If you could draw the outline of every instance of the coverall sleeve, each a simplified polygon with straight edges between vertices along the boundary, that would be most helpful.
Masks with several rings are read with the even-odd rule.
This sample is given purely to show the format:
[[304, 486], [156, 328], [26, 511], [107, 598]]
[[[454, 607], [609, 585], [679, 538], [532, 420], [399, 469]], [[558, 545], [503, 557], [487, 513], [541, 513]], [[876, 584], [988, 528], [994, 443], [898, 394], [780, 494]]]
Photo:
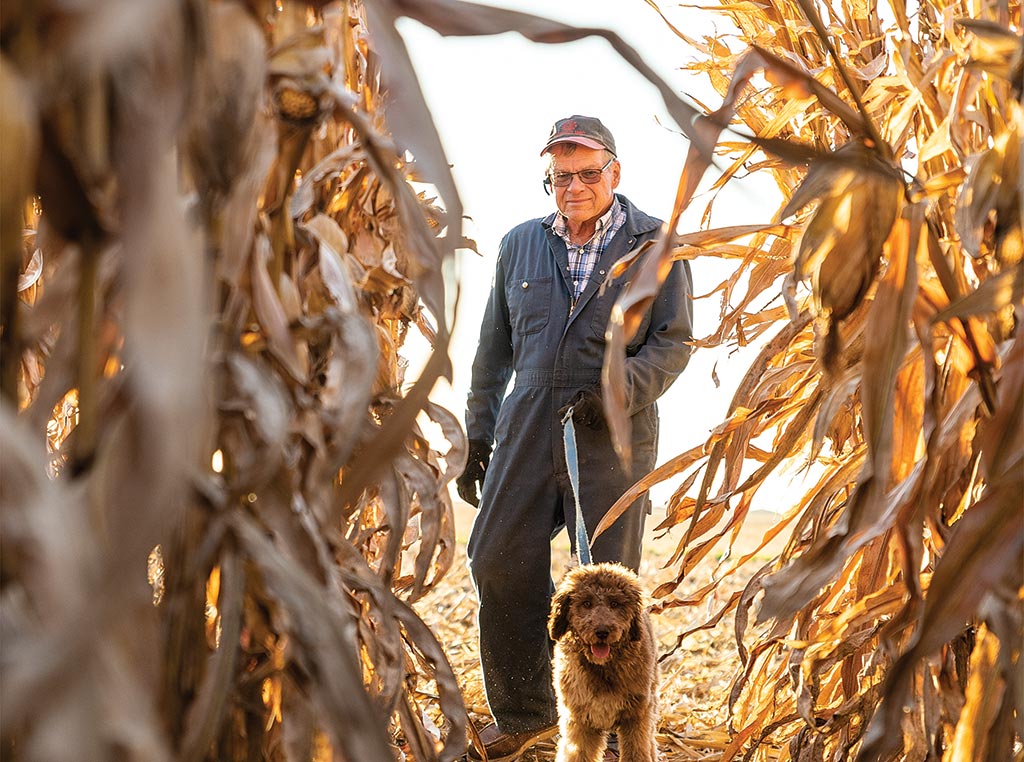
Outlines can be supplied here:
[[513, 354], [510, 321], [505, 288], [505, 269], [508, 253], [507, 236], [500, 244], [494, 279], [482, 320], [478, 345], [472, 368], [471, 388], [468, 396], [466, 418], [467, 438], [493, 444], [498, 411], [513, 370]]
[[629, 353], [625, 361], [627, 389], [627, 412], [632, 415], [653, 403], [665, 392], [687, 365], [692, 348], [693, 316], [692, 281], [689, 261], [683, 260], [674, 263], [651, 308], [651, 319], [644, 340], [637, 351]]

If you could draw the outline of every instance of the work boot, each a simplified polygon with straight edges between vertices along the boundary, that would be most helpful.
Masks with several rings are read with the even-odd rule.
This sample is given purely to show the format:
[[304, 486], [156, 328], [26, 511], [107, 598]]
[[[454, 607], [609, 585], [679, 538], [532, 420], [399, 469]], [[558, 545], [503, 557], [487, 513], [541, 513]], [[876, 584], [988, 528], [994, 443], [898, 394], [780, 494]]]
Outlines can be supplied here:
[[[489, 762], [509, 762], [515, 759], [527, 749], [540, 742], [552, 738], [558, 731], [557, 725], [546, 726], [535, 730], [518, 733], [505, 733], [500, 731], [496, 724], [489, 724], [480, 733], [480, 739], [484, 746]], [[470, 748], [468, 758], [472, 760], [482, 760], [483, 756], [477, 748]]]

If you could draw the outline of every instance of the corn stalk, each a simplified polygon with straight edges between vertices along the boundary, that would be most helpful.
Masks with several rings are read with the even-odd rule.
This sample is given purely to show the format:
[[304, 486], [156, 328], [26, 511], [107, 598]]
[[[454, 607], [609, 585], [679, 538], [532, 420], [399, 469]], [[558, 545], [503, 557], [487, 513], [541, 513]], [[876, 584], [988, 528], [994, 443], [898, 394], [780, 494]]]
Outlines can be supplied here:
[[[661, 528], [685, 527], [672, 564], [677, 576], [656, 591], [660, 609], [704, 603], [715, 591], [714, 583], [682, 600], [673, 591], [722, 538], [735, 538], [766, 479], [786, 464], [815, 464], [812, 488], [779, 509], [780, 523], [764, 539], [789, 532], [785, 551], [751, 575], [752, 554], [721, 559], [714, 579], [726, 581], [742, 572], [748, 583], [713, 612], [702, 629], [733, 613], [740, 664], [729, 698], [729, 741], [721, 759], [974, 760], [1020, 758], [1023, 670], [1021, 660], [1024, 461], [1024, 349], [1019, 332], [1024, 281], [1020, 147], [1024, 122], [1020, 4], [919, 4], [913, 14], [902, 4], [845, 3], [834, 5], [782, 0], [768, 5], [723, 3], [713, 9], [734, 25], [735, 34], [700, 40], [675, 32], [699, 54], [689, 68], [707, 75], [724, 104], [696, 125], [716, 137], [722, 171], [712, 184], [716, 188], [747, 172], [770, 172], [786, 200], [774, 220], [683, 234], [661, 249], [623, 297], [623, 319], [607, 364], [613, 387], [621, 345], [659, 284], [658, 272], [666, 259], [717, 257], [737, 262], [733, 274], [710, 292], [721, 297], [721, 325], [698, 346], [761, 346], [734, 395], [726, 418], [705, 443], [675, 457], [621, 498], [606, 522], [642, 491], [669, 477], [683, 477]], [[675, 216], [687, 205], [707, 163], [695, 155], [684, 170]]]
[[[3, 738], [5, 753], [21, 759], [396, 759], [452, 760], [465, 748], [465, 712], [454, 675], [437, 640], [409, 605], [438, 583], [453, 560], [454, 530], [447, 483], [462, 468], [463, 436], [454, 415], [426, 401], [426, 392], [445, 368], [450, 320], [442, 264], [461, 240], [460, 227], [409, 183], [416, 169], [389, 131], [377, 56], [361, 3], [168, 2], [16, 5], [3, 12], [3, 387]], [[400, 352], [410, 329], [425, 332], [436, 356], [410, 393]], [[438, 453], [414, 420], [421, 410], [439, 425], [451, 448]], [[440, 732], [423, 710], [439, 708]]]

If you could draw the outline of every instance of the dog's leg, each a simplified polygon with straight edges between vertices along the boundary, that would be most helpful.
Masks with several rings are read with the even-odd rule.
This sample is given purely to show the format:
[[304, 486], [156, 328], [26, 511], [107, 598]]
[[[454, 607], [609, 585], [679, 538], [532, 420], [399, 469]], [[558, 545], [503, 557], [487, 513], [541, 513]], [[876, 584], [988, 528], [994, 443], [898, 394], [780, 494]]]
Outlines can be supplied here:
[[606, 733], [570, 720], [562, 724], [561, 736], [559, 741], [556, 762], [599, 762], [604, 751], [606, 743]]
[[618, 727], [620, 758], [621, 762], [658, 762], [658, 755], [653, 724], [646, 717], [636, 721], [622, 722]]

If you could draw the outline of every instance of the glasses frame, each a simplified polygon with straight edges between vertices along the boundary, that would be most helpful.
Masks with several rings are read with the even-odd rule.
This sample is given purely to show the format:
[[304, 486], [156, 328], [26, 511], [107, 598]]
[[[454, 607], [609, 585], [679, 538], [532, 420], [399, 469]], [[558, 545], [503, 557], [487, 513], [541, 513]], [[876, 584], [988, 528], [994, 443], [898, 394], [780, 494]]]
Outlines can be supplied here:
[[543, 183], [545, 191], [550, 196], [552, 192], [551, 187], [569, 187], [572, 183], [572, 176], [579, 176], [580, 180], [585, 184], [595, 184], [600, 181], [600, 177], [617, 158], [613, 155], [605, 165], [598, 170], [599, 174], [597, 178], [591, 181], [586, 181], [581, 173], [586, 172], [595, 171], [591, 168], [572, 172], [559, 172], [558, 174], [568, 175], [570, 179], [565, 185], [555, 186], [552, 181], [552, 176], [550, 172], [545, 176]]

